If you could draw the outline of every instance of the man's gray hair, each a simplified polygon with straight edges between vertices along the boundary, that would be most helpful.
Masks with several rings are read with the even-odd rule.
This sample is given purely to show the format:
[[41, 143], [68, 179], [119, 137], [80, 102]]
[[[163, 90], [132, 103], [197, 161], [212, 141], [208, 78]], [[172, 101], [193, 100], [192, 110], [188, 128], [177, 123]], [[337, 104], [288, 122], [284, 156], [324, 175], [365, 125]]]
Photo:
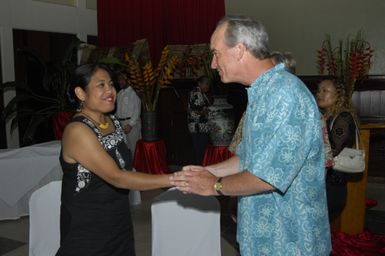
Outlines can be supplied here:
[[264, 59], [269, 57], [268, 42], [269, 40], [267, 32], [263, 24], [260, 22], [249, 17], [243, 16], [237, 16], [229, 15], [225, 16], [218, 22], [217, 27], [227, 24], [224, 41], [227, 46], [232, 47], [239, 43], [244, 44], [247, 50], [255, 57], [259, 59]]

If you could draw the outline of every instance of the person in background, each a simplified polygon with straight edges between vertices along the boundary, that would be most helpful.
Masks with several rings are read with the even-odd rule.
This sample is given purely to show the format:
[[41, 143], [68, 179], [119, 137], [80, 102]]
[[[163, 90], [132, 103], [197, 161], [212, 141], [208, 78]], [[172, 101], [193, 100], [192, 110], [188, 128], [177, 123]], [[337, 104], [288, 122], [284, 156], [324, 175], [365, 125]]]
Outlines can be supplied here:
[[222, 195], [239, 196], [237, 227], [237, 240], [240, 246], [240, 256], [267, 255], [328, 255], [331, 251], [330, 231], [327, 212], [325, 185], [324, 155], [319, 111], [314, 97], [300, 79], [284, 69], [284, 64], [274, 65], [268, 52], [268, 34], [261, 23], [251, 18], [240, 16], [225, 16], [218, 24], [211, 37], [210, 45], [213, 55], [211, 67], [218, 70], [222, 83], [234, 82], [249, 86], [248, 91], [248, 102], [244, 124], [243, 136], [234, 156], [222, 162], [205, 167], [188, 165], [179, 172], [175, 172], [171, 179], [173, 185], [183, 192], [204, 195]]
[[[317, 102], [320, 109], [326, 119], [327, 129], [333, 157], [338, 155], [344, 147], [352, 147], [355, 142], [356, 126], [356, 114], [349, 100], [347, 99], [344, 85], [339, 83], [336, 79], [331, 78], [323, 80], [319, 83], [316, 95]], [[326, 186], [329, 217], [329, 221], [332, 223], [341, 213], [346, 205], [347, 191], [347, 185], [346, 174], [335, 170], [330, 165], [327, 169]]]
[[[125, 141], [131, 153], [133, 159], [137, 142], [141, 137], [141, 101], [134, 89], [130, 85], [127, 77], [124, 71], [119, 70], [117, 73], [116, 79], [120, 89], [117, 95], [116, 110], [116, 115], [122, 126], [125, 136]], [[130, 190], [129, 197], [131, 205], [137, 205], [141, 203], [141, 198], [140, 191], [136, 190]], [[134, 167], [132, 170], [136, 171]]]
[[286, 51], [284, 52], [275, 51], [271, 52], [270, 56], [272, 60], [275, 65], [282, 63], [284, 64], [286, 70], [291, 73], [294, 74], [296, 74], [296, 63], [295, 59], [291, 53]]
[[189, 95], [188, 108], [187, 118], [188, 124], [188, 129], [191, 136], [194, 152], [194, 164], [200, 165], [202, 162], [205, 150], [208, 145], [210, 141], [209, 133], [210, 131], [208, 121], [208, 108], [211, 104], [208, 93], [210, 88], [210, 79], [206, 76], [202, 76], [197, 79], [197, 86], [191, 90]]
[[141, 101], [134, 89], [130, 85], [128, 81], [127, 76], [122, 72], [118, 72], [117, 79], [120, 89], [117, 95], [117, 102], [116, 115], [118, 119], [121, 123], [125, 134], [125, 139], [133, 157], [135, 152], [135, 147], [138, 140], [141, 139], [141, 117], [140, 119], [141, 111]]
[[63, 172], [62, 184], [60, 226], [61, 235], [60, 246], [56, 255], [135, 255], [133, 226], [131, 218], [128, 193], [130, 189], [146, 190], [171, 187], [169, 175], [154, 175], [132, 172], [132, 163], [131, 155], [124, 141], [124, 133], [120, 123], [115, 116], [110, 114], [115, 108], [116, 92], [108, 66], [101, 64], [85, 64], [76, 68], [72, 77], [68, 93], [72, 102], [78, 105], [78, 111], [69, 124], [65, 127], [61, 144], [60, 162]]

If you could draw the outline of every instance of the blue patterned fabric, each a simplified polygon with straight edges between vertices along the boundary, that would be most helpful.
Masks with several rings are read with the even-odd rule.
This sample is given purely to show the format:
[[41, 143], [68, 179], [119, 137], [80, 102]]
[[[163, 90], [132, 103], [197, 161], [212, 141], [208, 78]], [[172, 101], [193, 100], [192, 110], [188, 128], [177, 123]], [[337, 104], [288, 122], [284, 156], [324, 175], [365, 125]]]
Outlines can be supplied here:
[[237, 239], [240, 245], [241, 256], [271, 255], [329, 255], [331, 248], [330, 234], [326, 202], [324, 156], [319, 112], [313, 96], [302, 82], [295, 76], [284, 70], [284, 65], [280, 64], [269, 70], [257, 78], [248, 90], [248, 104], [244, 124], [243, 137], [241, 143], [237, 149], [237, 153], [240, 157], [240, 170], [246, 170], [275, 187], [276, 191], [260, 194], [240, 197], [238, 211], [238, 222]]

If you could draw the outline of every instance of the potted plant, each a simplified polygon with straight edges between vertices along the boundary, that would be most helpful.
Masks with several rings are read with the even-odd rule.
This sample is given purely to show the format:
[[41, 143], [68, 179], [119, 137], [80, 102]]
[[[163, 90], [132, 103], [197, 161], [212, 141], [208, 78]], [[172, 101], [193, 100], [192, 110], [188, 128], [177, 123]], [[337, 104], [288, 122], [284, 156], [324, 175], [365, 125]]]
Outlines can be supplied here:
[[347, 38], [345, 42], [343, 40], [339, 40], [337, 47], [332, 47], [331, 36], [328, 34], [322, 44], [321, 48], [317, 51], [318, 53], [317, 57], [318, 71], [320, 75], [326, 74], [337, 77], [346, 87], [347, 96], [350, 100], [355, 88], [355, 85], [363, 79], [368, 73], [371, 66], [371, 60], [374, 50], [367, 41], [363, 39], [361, 31], [359, 31], [354, 39]]
[[11, 132], [21, 123], [25, 129], [21, 136], [21, 144], [28, 145], [35, 143], [35, 134], [40, 125], [48, 121], [53, 123], [54, 134], [56, 139], [61, 139], [61, 133], [64, 126], [75, 111], [73, 107], [69, 102], [67, 98], [67, 91], [71, 74], [77, 64], [77, 50], [82, 43], [79, 39], [74, 39], [65, 50], [63, 57], [58, 63], [47, 63], [41, 56], [31, 49], [23, 49], [17, 50], [17, 54], [21, 54], [27, 57], [30, 62], [33, 63], [35, 70], [42, 79], [37, 82], [41, 83], [41, 90], [37, 91], [33, 90], [33, 81], [26, 80], [21, 82], [15, 81], [3, 83], [3, 90], [16, 89], [16, 95], [5, 107], [2, 113], [2, 117], [6, 120], [11, 120]]
[[143, 65], [139, 64], [139, 62], [133, 58], [127, 53], [125, 54], [124, 61], [128, 67], [130, 76], [128, 77], [129, 83], [136, 91], [141, 99], [142, 103], [142, 115], [143, 119], [142, 134], [142, 138], [147, 141], [157, 140], [156, 115], [156, 109], [159, 97], [160, 89], [166, 87], [171, 83], [177, 62], [178, 62], [178, 58], [174, 55], [170, 57], [168, 47], [165, 47], [162, 52], [159, 62], [154, 70], [153, 66], [150, 60]]

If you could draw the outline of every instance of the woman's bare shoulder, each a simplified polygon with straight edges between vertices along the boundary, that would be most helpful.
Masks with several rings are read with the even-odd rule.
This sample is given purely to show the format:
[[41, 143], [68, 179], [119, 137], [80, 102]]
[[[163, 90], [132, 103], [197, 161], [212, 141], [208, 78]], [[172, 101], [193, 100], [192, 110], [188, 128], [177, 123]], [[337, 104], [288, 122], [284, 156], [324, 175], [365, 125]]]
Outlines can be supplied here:
[[66, 161], [71, 162], [77, 161], [79, 157], [86, 152], [90, 152], [100, 146], [100, 144], [92, 129], [85, 124], [81, 122], [70, 122], [66, 127], [63, 133], [62, 140], [62, 147], [63, 157]]
[[86, 148], [96, 144], [99, 144], [99, 142], [96, 135], [95, 134], [89, 126], [81, 122], [72, 122], [68, 124], [64, 130], [62, 138], [62, 143], [64, 147], [71, 148], [75, 147], [80, 148]]

